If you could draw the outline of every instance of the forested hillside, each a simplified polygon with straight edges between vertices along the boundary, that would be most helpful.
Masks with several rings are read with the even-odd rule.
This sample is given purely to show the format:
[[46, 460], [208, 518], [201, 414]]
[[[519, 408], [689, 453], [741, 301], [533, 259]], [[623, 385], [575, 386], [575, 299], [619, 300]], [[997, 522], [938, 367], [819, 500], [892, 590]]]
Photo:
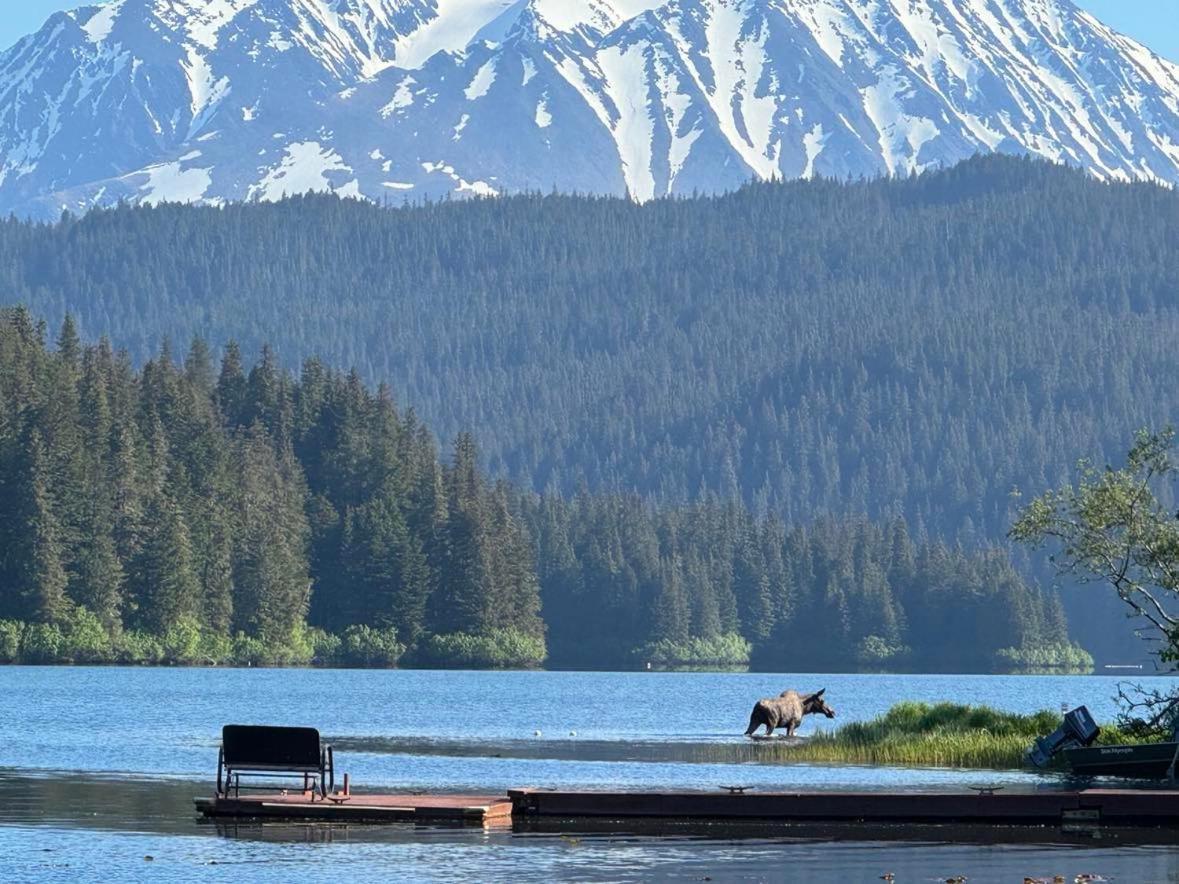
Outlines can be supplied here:
[[166, 344], [138, 369], [106, 340], [86, 346], [68, 316], [51, 349], [43, 325], [18, 308], [0, 311], [0, 661], [61, 661], [326, 663], [499, 666], [550, 664], [571, 666], [742, 665], [795, 669], [918, 666], [935, 669], [1084, 665], [1088, 656], [1070, 644], [1059, 599], [1025, 585], [1000, 551], [966, 554], [939, 543], [914, 544], [902, 519], [878, 526], [860, 517], [790, 526], [775, 517], [756, 518], [735, 499], [657, 508], [631, 494], [534, 495], [483, 475], [474, 438], [463, 433], [441, 460], [432, 435], [411, 411], [398, 409], [390, 392], [310, 358], [296, 377], [280, 367], [268, 347], [248, 369], [236, 344], [227, 344], [219, 366], [199, 337], [180, 360]]
[[[220, 343], [235, 337], [252, 358], [268, 340], [278, 363], [294, 369], [308, 353], [393, 387], [443, 439], [468, 429], [478, 438], [490, 473], [537, 491], [613, 491], [672, 503], [738, 497], [757, 514], [805, 524], [822, 515], [906, 520], [914, 536], [977, 548], [1002, 541], [1015, 513], [1014, 487], [1028, 493], [1062, 484], [1078, 456], [1115, 458], [1134, 429], [1165, 424], [1179, 411], [1179, 194], [1151, 185], [1105, 185], [1077, 172], [1023, 159], [990, 156], [905, 181], [760, 183], [723, 197], [632, 203], [624, 200], [541, 195], [391, 209], [321, 196], [262, 206], [119, 208], [47, 226], [0, 222], [0, 291], [56, 324], [71, 310], [87, 338], [109, 333], [142, 364], [166, 338], [185, 342], [197, 331]], [[1071, 613], [1089, 643], [1125, 634], [1078, 605]]]
[[323, 197], [213, 209], [172, 206], [99, 212], [44, 228], [11, 221], [0, 226], [0, 290], [56, 325], [69, 309], [85, 336], [109, 334], [142, 362], [167, 338], [185, 342], [198, 331], [219, 342], [235, 338], [250, 355], [266, 341], [290, 369], [310, 354], [392, 386], [446, 439], [467, 428], [480, 439], [490, 470], [538, 489], [615, 488], [684, 501], [706, 491], [740, 495], [759, 512], [806, 520], [821, 512], [906, 516], [917, 531], [967, 541], [1004, 535], [1013, 511], [1008, 492], [1055, 484], [1081, 453], [1117, 452], [1130, 431], [1176, 413], [1179, 367], [1171, 346], [1179, 329], [1179, 195], [1149, 185], [1109, 186], [1068, 170], [1019, 159], [988, 158], [910, 180], [847, 184], [820, 182], [754, 185], [727, 197], [634, 204], [623, 200], [536, 196], [391, 210]]

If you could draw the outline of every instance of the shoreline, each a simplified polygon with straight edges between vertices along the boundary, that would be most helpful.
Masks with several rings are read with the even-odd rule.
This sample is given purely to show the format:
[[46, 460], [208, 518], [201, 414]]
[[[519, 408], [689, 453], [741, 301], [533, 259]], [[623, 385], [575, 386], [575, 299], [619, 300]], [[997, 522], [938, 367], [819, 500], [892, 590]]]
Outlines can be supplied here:
[[741, 674], [758, 675], [795, 674], [821, 675], [938, 676], [1073, 676], [1121, 678], [1132, 677], [1177, 677], [1179, 672], [1159, 672], [1136, 669], [1131, 673], [1121, 669], [1112, 671], [1107, 667], [1095, 666], [1089, 669], [1040, 667], [1009, 669], [962, 668], [956, 669], [908, 668], [889, 669], [869, 668], [801, 667], [793, 670], [718, 666], [646, 667], [596, 667], [534, 665], [513, 667], [475, 667], [459, 665], [449, 666], [436, 664], [379, 666], [332, 663], [269, 663], [198, 661], [55, 661], [41, 662], [0, 660], [0, 668], [100, 668], [226, 670], [279, 670], [457, 672], [524, 672], [638, 674]]

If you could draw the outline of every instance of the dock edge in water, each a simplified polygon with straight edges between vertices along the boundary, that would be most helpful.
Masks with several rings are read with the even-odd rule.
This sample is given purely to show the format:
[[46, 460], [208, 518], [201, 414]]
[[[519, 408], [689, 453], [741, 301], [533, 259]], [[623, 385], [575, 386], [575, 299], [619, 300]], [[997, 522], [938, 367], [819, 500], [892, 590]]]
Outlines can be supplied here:
[[873, 791], [743, 792], [667, 791], [655, 792], [512, 789], [505, 795], [355, 794], [347, 798], [311, 799], [310, 793], [194, 798], [196, 809], [205, 817], [221, 818], [380, 823], [416, 822], [437, 824], [492, 825], [537, 819], [657, 820], [710, 822], [937, 823], [992, 825], [1150, 827], [1179, 826], [1179, 790], [1092, 789], [1024, 792]]
[[637, 818], [712, 821], [854, 822], [1064, 825], [1078, 822], [1114, 826], [1158, 826], [1179, 824], [1179, 791], [1103, 789], [1023, 792], [864, 792], [828, 791], [726, 794], [722, 792], [612, 792], [522, 789], [509, 791], [515, 819], [544, 817], [633, 819]]
[[385, 823], [422, 822], [437, 824], [488, 825], [511, 823], [512, 803], [506, 796], [477, 795], [354, 794], [344, 799], [340, 796], [312, 799], [312, 792], [279, 795], [251, 795], [236, 797], [220, 796], [194, 799], [197, 811], [207, 818], [239, 818], [282, 820], [308, 820], [339, 823], [346, 822]]

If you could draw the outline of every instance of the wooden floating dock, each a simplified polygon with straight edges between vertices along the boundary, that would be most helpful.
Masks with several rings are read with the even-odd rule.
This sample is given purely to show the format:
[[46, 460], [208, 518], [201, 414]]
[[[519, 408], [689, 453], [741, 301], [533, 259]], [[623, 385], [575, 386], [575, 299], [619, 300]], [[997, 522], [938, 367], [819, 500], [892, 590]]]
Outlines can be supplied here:
[[747, 792], [735, 795], [724, 792], [604, 792], [521, 789], [509, 791], [515, 820], [546, 818], [635, 820], [639, 819], [711, 822], [774, 821], [798, 823], [924, 823], [1063, 826], [1162, 826], [1179, 824], [1179, 791], [1107, 789], [973, 792], [928, 791], [874, 792], [819, 791], [801, 792]]
[[309, 820], [338, 823], [353, 822], [373, 823], [410, 822], [459, 825], [505, 825], [511, 823], [512, 803], [506, 796], [473, 795], [355, 794], [347, 796], [312, 797], [312, 793], [290, 793], [284, 794], [225, 796], [194, 799], [198, 811], [207, 818]]
[[828, 791], [778, 792], [672, 791], [654, 792], [517, 789], [502, 795], [355, 794], [312, 799], [311, 793], [255, 794], [195, 799], [197, 810], [207, 818], [370, 823], [410, 823], [488, 826], [591, 822], [597, 828], [641, 822], [649, 826], [701, 823], [757, 823], [882, 825], [886, 826], [955, 825], [982, 827], [1139, 828], [1179, 827], [1179, 790], [1115, 789], [1008, 791]]

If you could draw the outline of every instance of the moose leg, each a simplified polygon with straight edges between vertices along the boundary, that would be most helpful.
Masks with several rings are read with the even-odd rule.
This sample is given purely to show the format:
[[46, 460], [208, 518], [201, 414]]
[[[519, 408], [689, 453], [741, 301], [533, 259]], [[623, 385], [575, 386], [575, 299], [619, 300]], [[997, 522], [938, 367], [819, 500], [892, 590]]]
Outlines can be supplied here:
[[759, 702], [752, 710], [748, 727], [745, 733], [746, 736], [754, 736], [757, 730], [764, 725], [766, 729], [765, 736], [770, 736], [781, 721], [775, 710], [769, 708], [763, 703]]

